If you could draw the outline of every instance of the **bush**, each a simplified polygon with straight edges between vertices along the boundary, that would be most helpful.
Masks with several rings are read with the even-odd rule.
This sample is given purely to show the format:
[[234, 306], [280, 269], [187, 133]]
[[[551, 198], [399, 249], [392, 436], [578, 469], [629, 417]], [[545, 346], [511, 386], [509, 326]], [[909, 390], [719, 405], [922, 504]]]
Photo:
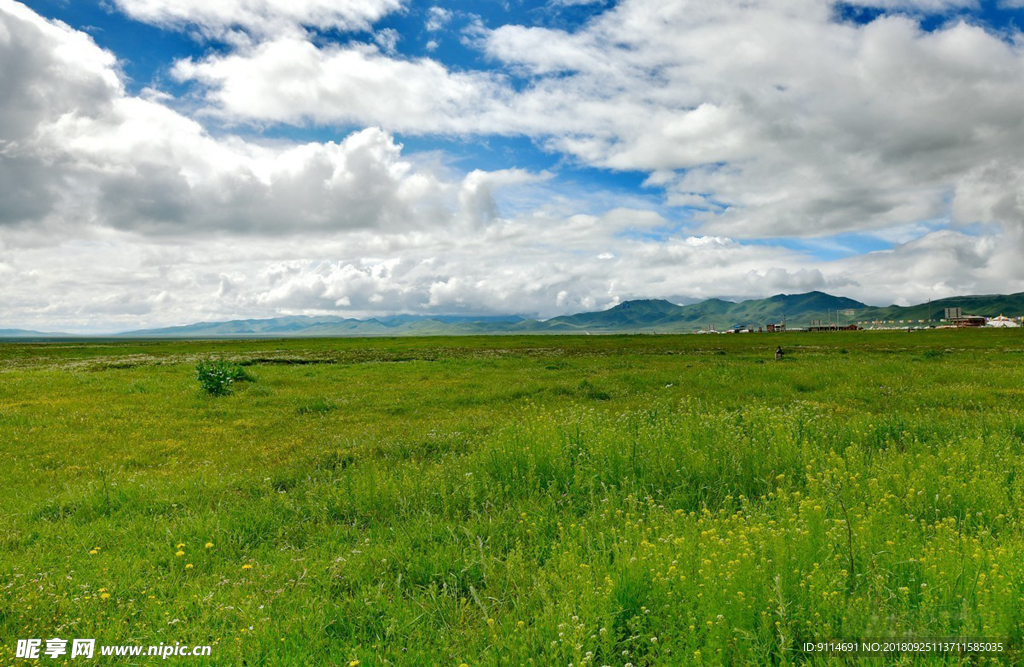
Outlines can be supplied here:
[[207, 393], [214, 396], [221, 396], [230, 394], [234, 383], [254, 380], [239, 364], [226, 361], [207, 360], [199, 362], [196, 367], [196, 375], [201, 388]]

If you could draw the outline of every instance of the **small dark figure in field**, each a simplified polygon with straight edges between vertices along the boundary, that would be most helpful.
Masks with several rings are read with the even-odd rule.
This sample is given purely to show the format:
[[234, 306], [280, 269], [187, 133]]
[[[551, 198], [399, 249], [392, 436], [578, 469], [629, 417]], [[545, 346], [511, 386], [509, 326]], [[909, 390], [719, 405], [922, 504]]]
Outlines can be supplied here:
[[778, 346], [775, 352], [775, 360], [779, 361], [783, 359], [784, 355], [784, 353], [781, 347], [782, 346]]

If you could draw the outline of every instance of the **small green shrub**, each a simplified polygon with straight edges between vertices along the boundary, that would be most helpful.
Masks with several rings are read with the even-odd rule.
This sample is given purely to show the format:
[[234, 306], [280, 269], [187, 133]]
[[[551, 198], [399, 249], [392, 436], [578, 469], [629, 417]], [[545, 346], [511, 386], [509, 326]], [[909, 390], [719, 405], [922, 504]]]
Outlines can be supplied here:
[[221, 360], [205, 360], [198, 363], [196, 367], [196, 377], [202, 389], [208, 394], [215, 396], [229, 395], [235, 382], [253, 381], [253, 378], [238, 364]]

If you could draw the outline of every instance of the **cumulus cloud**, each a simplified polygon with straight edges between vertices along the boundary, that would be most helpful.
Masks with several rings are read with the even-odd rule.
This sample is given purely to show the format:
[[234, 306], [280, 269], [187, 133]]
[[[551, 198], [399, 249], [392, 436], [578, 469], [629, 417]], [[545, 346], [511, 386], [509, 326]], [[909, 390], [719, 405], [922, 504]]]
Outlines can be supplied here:
[[[925, 33], [913, 18], [885, 15], [864, 26], [838, 22], [825, 3], [790, 1], [735, 3], [658, 2], [626, 1], [578, 33], [506, 25], [489, 33], [483, 43], [489, 54], [537, 77], [536, 83], [515, 101], [522, 108], [544, 110], [544, 116], [565, 122], [548, 122], [550, 145], [598, 166], [654, 172], [673, 198], [708, 209], [702, 220], [707, 229], [738, 236], [821, 235], [852, 230], [875, 229], [953, 214], [956, 223], [995, 219], [978, 198], [974, 173], [983, 163], [1002, 173], [1015, 173], [1023, 128], [1012, 110], [1024, 103], [1024, 61], [1019, 45], [963, 21]], [[1021, 209], [1002, 210], [1004, 223], [1021, 223]], [[1022, 181], [1000, 179], [1010, 192], [1020, 192]], [[949, 212], [949, 199], [972, 203]]]
[[[305, 40], [274, 40], [252, 49], [179, 63], [177, 77], [203, 84], [212, 111], [233, 120], [332, 123], [376, 123], [396, 131], [526, 135], [595, 167], [651, 172], [672, 203], [705, 209], [701, 222], [707, 230], [737, 236], [793, 235], [812, 236], [885, 227], [946, 216], [963, 223], [994, 219], [975, 177], [980, 164], [1000, 173], [1017, 173], [1024, 132], [1016, 111], [1024, 105], [1024, 57], [1019, 43], [962, 20], [927, 33], [913, 17], [888, 13], [863, 26], [839, 20], [832, 5], [816, 0], [763, 0], [711, 3], [688, 0], [626, 0], [575, 31], [513, 25], [475, 31], [475, 43], [485, 54], [528, 82], [519, 88], [491, 72], [456, 72], [433, 60], [390, 58], [360, 46], [316, 46]], [[934, 12], [972, 4], [953, 0], [865, 2], [859, 4]], [[1021, 191], [1021, 182], [1002, 179], [1013, 192]], [[1017, 208], [1008, 224], [1019, 224], [1022, 212]]]
[[[401, 155], [401, 148], [388, 133], [373, 127], [353, 133], [339, 142], [265, 145], [233, 138], [214, 138], [199, 124], [154, 99], [127, 96], [118, 74], [114, 57], [96, 46], [88, 37], [65, 26], [45, 21], [20, 5], [6, 2], [0, 12], [0, 78], [6, 91], [0, 102], [0, 191], [5, 203], [0, 214], [0, 226], [58, 226], [67, 234], [103, 227], [174, 236], [214, 233], [295, 234], [365, 228], [390, 231], [441, 225], [466, 214], [461, 199], [484, 183], [514, 182], [508, 172], [469, 175], [465, 183], [417, 166]], [[494, 213], [484, 205], [480, 214]]]
[[213, 113], [228, 119], [253, 119], [293, 124], [300, 123], [381, 125], [391, 131], [430, 132], [447, 132], [464, 130], [462, 118], [471, 119], [476, 110], [493, 104], [505, 94], [499, 78], [495, 74], [480, 72], [452, 73], [438, 62], [427, 58], [408, 60], [386, 56], [375, 47], [363, 44], [337, 45], [319, 47], [300, 37], [280, 37], [224, 56], [213, 56], [200, 60], [184, 60], [177, 62], [172, 72], [180, 81], [199, 81], [209, 88], [209, 101], [215, 105]]
[[111, 230], [96, 238], [0, 253], [0, 272], [7, 288], [0, 292], [0, 308], [5, 314], [5, 325], [42, 329], [109, 331], [192, 322], [290, 314], [369, 316], [382, 313], [495, 314], [517, 313], [542, 317], [609, 307], [630, 298], [659, 297], [682, 302], [708, 297], [745, 298], [818, 289], [850, 296], [875, 304], [915, 303], [952, 294], [1024, 291], [1024, 272], [1013, 243], [999, 235], [971, 235], [942, 229], [889, 250], [827, 262], [771, 245], [742, 243], [723, 237], [671, 236], [662, 240], [619, 238], [615, 223], [596, 218], [580, 220], [549, 218], [540, 226], [535, 219], [510, 220], [470, 233], [454, 229], [430, 233], [382, 234], [356, 231], [319, 238], [314, 248], [302, 239], [212, 239], [200, 244], [161, 244]]
[[[399, 3], [308, 3], [300, 21], [283, 2], [223, 2], [238, 13], [228, 21], [198, 3], [134, 3], [154, 23], [219, 31], [243, 29], [249, 37], [218, 53], [179, 62], [173, 70], [181, 81], [198, 83], [211, 112], [228, 121], [356, 125], [333, 142], [261, 142], [206, 130], [207, 115], [186, 116], [158, 89], [136, 96], [126, 92], [116, 58], [82, 33], [40, 17], [19, 3], [0, 0], [0, 306], [5, 326], [94, 331], [288, 313], [517, 313], [544, 317], [610, 306], [630, 298], [752, 297], [819, 288], [876, 303], [911, 302], [958, 293], [1022, 291], [1024, 187], [1021, 42], [960, 21], [926, 33], [912, 17], [886, 15], [862, 26], [841, 22], [829, 4], [804, 0], [751, 0], [744, 3], [626, 0], [573, 32], [514, 25], [473, 32], [474, 43], [505, 72], [455, 71], [432, 59], [408, 59], [386, 52], [396, 36], [379, 29], [382, 45], [313, 43], [301, 27], [371, 26], [376, 12], [393, 11]], [[665, 191], [667, 207], [589, 189], [558, 191], [558, 174], [515, 169], [456, 171], [439, 159], [407, 153], [395, 133], [522, 134], [589, 166], [646, 172], [648, 188]], [[827, 261], [756, 237], [813, 236], [864, 230], [895, 245], [887, 250]], [[946, 10], [958, 3], [906, 3], [901, 9]], [[294, 27], [278, 34], [266, 28], [275, 22]]]

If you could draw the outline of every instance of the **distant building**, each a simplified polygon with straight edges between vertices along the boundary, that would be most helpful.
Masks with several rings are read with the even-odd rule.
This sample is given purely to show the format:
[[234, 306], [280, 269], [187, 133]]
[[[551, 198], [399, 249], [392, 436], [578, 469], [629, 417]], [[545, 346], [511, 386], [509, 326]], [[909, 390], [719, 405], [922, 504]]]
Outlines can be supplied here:
[[812, 325], [807, 328], [807, 331], [816, 332], [854, 331], [861, 330], [861, 327], [856, 324], [844, 325], [839, 325], [834, 323], [832, 324], [820, 324]]
[[947, 326], [961, 328], [980, 327], [985, 326], [987, 321], [985, 317], [973, 315], [964, 315], [961, 307], [948, 307], [943, 310], [945, 316], [942, 320]]
[[987, 322], [985, 317], [981, 316], [967, 315], [961, 315], [958, 317], [947, 317], [946, 319], [948, 323], [955, 327], [962, 328], [981, 327], [985, 326]]
[[998, 328], [1019, 328], [1019, 323], [1001, 314], [997, 317], [991, 318], [987, 321], [986, 326]]

